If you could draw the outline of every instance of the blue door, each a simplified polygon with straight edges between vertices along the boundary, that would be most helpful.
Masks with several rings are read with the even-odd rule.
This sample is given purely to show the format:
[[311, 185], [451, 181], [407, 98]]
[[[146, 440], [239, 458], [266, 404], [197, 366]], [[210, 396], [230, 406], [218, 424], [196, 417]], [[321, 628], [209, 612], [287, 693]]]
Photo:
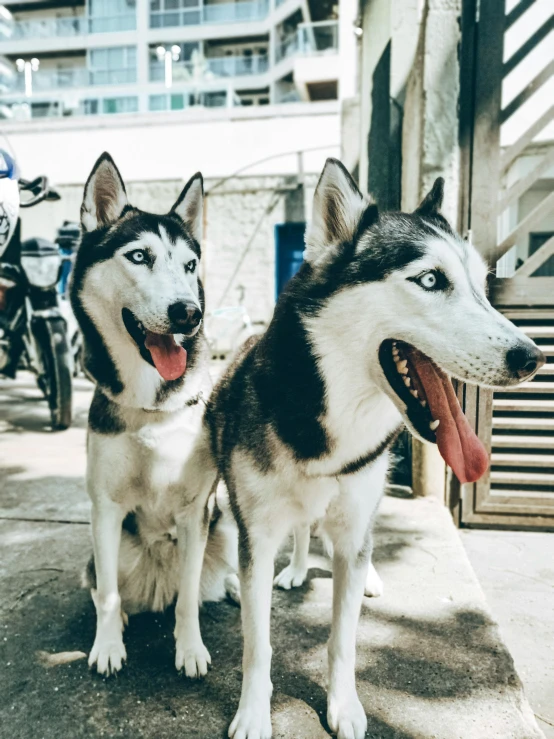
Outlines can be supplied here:
[[304, 236], [306, 227], [306, 223], [285, 223], [275, 225], [276, 261], [276, 298], [279, 295], [285, 285], [296, 273], [299, 269], [303, 261], [304, 243]]

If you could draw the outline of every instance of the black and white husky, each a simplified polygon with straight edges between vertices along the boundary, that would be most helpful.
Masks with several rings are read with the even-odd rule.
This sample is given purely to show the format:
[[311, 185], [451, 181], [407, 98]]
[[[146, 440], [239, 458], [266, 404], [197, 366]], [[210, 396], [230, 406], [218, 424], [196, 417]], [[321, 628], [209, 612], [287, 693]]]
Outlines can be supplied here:
[[333, 546], [333, 621], [329, 643], [328, 724], [341, 739], [362, 739], [368, 722], [355, 688], [355, 635], [372, 543], [371, 522], [382, 495], [387, 471], [387, 448], [403, 422], [416, 437], [436, 444], [461, 481], [475, 480], [487, 470], [487, 453], [463, 415], [448, 377], [489, 386], [513, 386], [531, 375], [544, 360], [536, 345], [489, 305], [485, 292], [486, 267], [475, 249], [454, 233], [440, 213], [444, 181], [439, 179], [416, 212], [381, 214], [361, 196], [351, 177], [338, 161], [328, 160], [316, 190], [312, 222], [307, 233], [304, 265], [279, 298], [272, 322], [262, 339], [251, 341], [211, 395], [201, 434], [186, 466], [187, 484], [193, 483], [205, 500], [217, 475], [223, 476], [239, 531], [239, 553], [244, 644], [242, 695], [228, 734], [235, 739], [266, 739], [271, 736], [270, 703], [270, 610], [274, 554], [287, 532], [320, 518]]
[[[96, 636], [88, 662], [105, 675], [119, 670], [126, 655], [122, 634], [126, 613], [164, 609], [179, 594], [176, 610], [176, 667], [192, 677], [205, 674], [210, 659], [201, 639], [198, 621], [198, 600], [219, 600], [227, 593], [238, 595], [236, 528], [224, 499], [196, 499], [194, 486], [185, 486], [182, 467], [199, 429], [204, 408], [203, 395], [211, 392], [206, 345], [202, 331], [204, 301], [199, 269], [203, 198], [202, 176], [193, 176], [167, 215], [146, 214], [128, 204], [123, 180], [110, 156], [104, 153], [96, 163], [86, 185], [81, 211], [82, 239], [76, 258], [71, 294], [72, 306], [85, 338], [85, 368], [97, 385], [89, 412], [87, 486], [92, 502], [93, 561], [88, 573], [97, 615]], [[202, 558], [208, 529], [208, 545]]]

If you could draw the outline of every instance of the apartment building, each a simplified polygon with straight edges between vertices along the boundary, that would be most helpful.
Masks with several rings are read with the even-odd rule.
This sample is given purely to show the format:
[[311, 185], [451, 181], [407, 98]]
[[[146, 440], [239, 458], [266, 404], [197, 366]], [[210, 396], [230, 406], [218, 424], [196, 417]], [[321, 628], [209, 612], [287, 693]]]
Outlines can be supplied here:
[[41, 117], [92, 116], [184, 110], [193, 106], [216, 107], [259, 106], [304, 101], [338, 100], [341, 63], [339, 56], [339, 0], [20, 0], [3, 2], [14, 18], [10, 34], [0, 35], [0, 47], [3, 60], [0, 70], [0, 117], [24, 121]]

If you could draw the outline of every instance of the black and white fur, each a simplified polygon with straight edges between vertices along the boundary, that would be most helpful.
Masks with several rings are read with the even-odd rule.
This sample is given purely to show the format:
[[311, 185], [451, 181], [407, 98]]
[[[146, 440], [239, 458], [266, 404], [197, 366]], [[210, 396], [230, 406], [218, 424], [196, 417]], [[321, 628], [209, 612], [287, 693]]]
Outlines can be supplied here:
[[[379, 360], [380, 345], [391, 336], [414, 343], [452, 376], [475, 383], [510, 386], [522, 380], [507, 361], [507, 351], [517, 345], [540, 362], [540, 353], [530, 340], [492, 308], [485, 295], [486, 267], [473, 247], [456, 236], [438, 211], [442, 197], [441, 180], [414, 214], [380, 214], [362, 196], [347, 171], [335, 160], [328, 160], [316, 190], [312, 222], [307, 233], [306, 262], [281, 295], [268, 331], [258, 340], [251, 340], [211, 395], [202, 431], [186, 469], [195, 483], [202, 483], [205, 500], [216, 476], [223, 476], [239, 530], [239, 555], [244, 646], [242, 695], [228, 734], [234, 739], [267, 739], [271, 736], [270, 617], [274, 555], [284, 537], [294, 527], [305, 533], [313, 520], [320, 519], [333, 547], [333, 621], [329, 643], [328, 724], [340, 739], [362, 739], [368, 722], [355, 688], [355, 635], [372, 544], [371, 524], [383, 492], [387, 471], [387, 447], [403, 421], [420, 438], [406, 407], [389, 384]], [[448, 282], [448, 291], [425, 290], [420, 277], [438, 269]]]
[[[96, 636], [88, 662], [106, 675], [119, 670], [126, 655], [122, 635], [126, 614], [146, 610], [161, 611], [178, 596], [176, 611], [176, 666], [191, 677], [205, 675], [210, 658], [201, 640], [198, 618], [199, 601], [220, 600], [227, 592], [238, 597], [236, 528], [224, 497], [196, 497], [196, 485], [184, 479], [184, 462], [200, 427], [205, 398], [211, 390], [206, 345], [202, 329], [203, 293], [198, 274], [202, 223], [203, 187], [201, 174], [192, 177], [167, 215], [152, 215], [128, 204], [124, 183], [111, 157], [104, 153], [96, 163], [86, 185], [81, 212], [82, 238], [76, 259], [71, 290], [72, 306], [84, 336], [85, 368], [97, 385], [89, 412], [87, 448], [87, 489], [92, 501], [93, 560], [87, 574], [97, 614]], [[146, 329], [157, 334], [173, 334], [189, 355], [184, 376], [164, 382], [142, 340]], [[206, 534], [209, 542], [203, 558]]]

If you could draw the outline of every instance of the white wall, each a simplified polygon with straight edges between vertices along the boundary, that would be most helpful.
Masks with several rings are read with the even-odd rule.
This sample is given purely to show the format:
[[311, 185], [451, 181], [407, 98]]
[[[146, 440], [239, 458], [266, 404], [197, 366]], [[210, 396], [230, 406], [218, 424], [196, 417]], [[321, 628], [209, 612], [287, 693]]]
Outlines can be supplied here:
[[3, 127], [24, 176], [29, 178], [45, 173], [57, 185], [84, 183], [97, 157], [106, 149], [111, 153], [126, 180], [136, 181], [183, 179], [200, 170], [207, 177], [225, 177], [260, 160], [269, 160], [247, 170], [247, 174], [288, 174], [297, 173], [297, 154], [278, 157], [287, 152], [305, 151], [304, 168], [306, 172], [320, 172], [327, 156], [338, 156], [340, 149], [340, 119], [338, 102], [330, 102], [268, 106], [258, 109], [205, 109], [180, 112], [112, 116], [48, 121], [44, 119], [15, 124], [6, 123]]

